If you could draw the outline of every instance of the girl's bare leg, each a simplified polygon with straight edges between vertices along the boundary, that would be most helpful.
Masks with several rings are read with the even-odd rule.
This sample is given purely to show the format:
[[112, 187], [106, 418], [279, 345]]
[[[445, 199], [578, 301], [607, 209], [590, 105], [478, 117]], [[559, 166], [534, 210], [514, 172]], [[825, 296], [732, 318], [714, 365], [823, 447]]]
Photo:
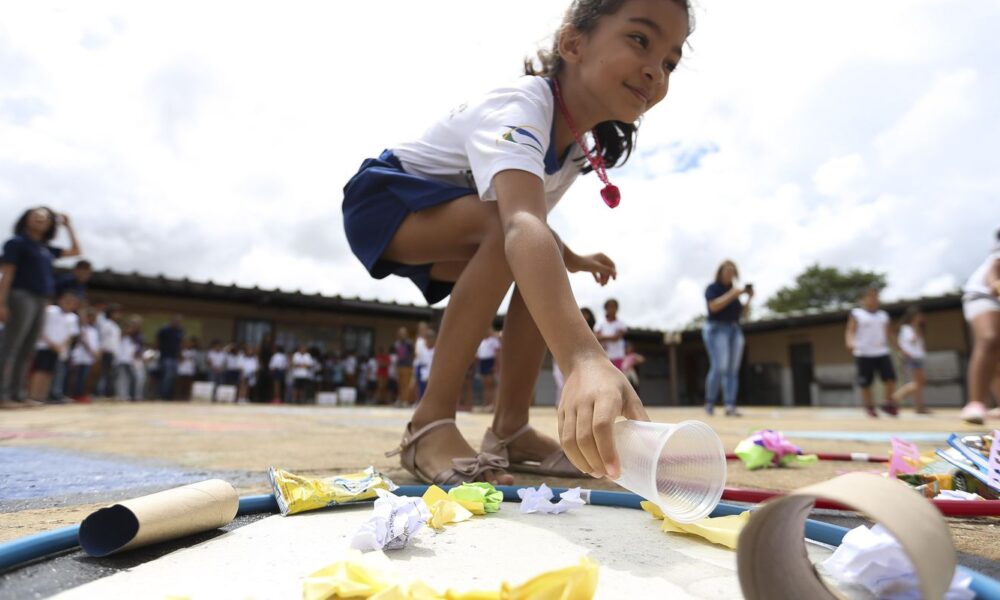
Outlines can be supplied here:
[[[431, 274], [433, 279], [444, 279], [458, 275], [438, 333], [434, 362], [425, 395], [413, 414], [411, 425], [414, 431], [438, 419], [454, 418], [466, 372], [474, 357], [484, 330], [488, 327], [513, 279], [504, 250], [504, 237], [495, 203], [484, 203], [474, 196], [467, 196], [437, 207], [409, 215], [397, 231], [382, 258], [405, 264], [434, 264]], [[451, 467], [451, 458], [473, 457], [477, 454], [456, 429], [442, 426], [418, 441], [416, 465], [426, 474], [432, 476]], [[495, 483], [510, 484], [514, 479], [506, 473], [486, 472], [484, 478]]]
[[981, 314], [974, 319], [971, 324], [974, 340], [974, 345], [968, 368], [968, 374], [969, 404], [979, 403], [985, 410], [991, 380], [996, 372], [997, 364], [1000, 360], [1000, 312], [990, 311]]
[[[504, 366], [500, 371], [498, 397], [492, 428], [501, 440], [509, 437], [529, 421], [529, 413], [539, 372], [546, 350], [546, 345], [516, 286], [504, 322], [500, 363]], [[517, 439], [509, 448], [511, 462], [522, 462], [528, 460], [540, 461], [560, 448], [559, 443], [554, 439], [536, 432], [529, 432]]]
[[914, 386], [912, 393], [914, 406], [917, 412], [926, 412], [926, 408], [924, 402], [923, 393], [926, 383], [926, 375], [924, 369], [913, 369], [913, 375], [914, 379], [912, 383]]

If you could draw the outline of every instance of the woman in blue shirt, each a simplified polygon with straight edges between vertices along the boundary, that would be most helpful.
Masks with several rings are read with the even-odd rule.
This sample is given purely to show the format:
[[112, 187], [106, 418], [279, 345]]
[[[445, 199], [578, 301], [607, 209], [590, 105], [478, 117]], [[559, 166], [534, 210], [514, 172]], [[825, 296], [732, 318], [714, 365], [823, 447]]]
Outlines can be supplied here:
[[[705, 292], [708, 314], [703, 330], [703, 339], [709, 356], [710, 366], [706, 381], [706, 395], [705, 410], [711, 416], [721, 388], [726, 409], [725, 416], [741, 416], [736, 407], [739, 371], [744, 347], [744, 337], [739, 324], [740, 318], [746, 315], [753, 292], [751, 284], [741, 288], [734, 286], [734, 281], [739, 278], [737, 267], [732, 261], [726, 260], [718, 268], [714, 282], [708, 286]], [[747, 293], [747, 304], [741, 303], [740, 296]]]
[[[14, 226], [14, 235], [5, 242], [0, 260], [0, 319], [5, 325], [3, 334], [0, 338], [0, 408], [15, 408], [27, 405], [24, 383], [28, 362], [38, 338], [46, 306], [54, 294], [55, 284], [52, 262], [57, 258], [78, 256], [81, 252], [75, 233], [66, 215], [58, 215], [49, 208], [39, 207], [25, 211]], [[72, 246], [65, 250], [49, 246], [60, 224], [66, 227]]]

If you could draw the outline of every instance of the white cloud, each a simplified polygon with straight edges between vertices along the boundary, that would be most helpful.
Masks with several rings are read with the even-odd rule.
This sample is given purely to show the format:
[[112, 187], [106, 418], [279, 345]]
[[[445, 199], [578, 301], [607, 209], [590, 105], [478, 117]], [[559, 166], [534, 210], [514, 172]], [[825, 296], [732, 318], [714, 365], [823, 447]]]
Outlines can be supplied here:
[[[400, 279], [372, 280], [349, 252], [340, 219], [341, 187], [363, 159], [419, 132], [455, 104], [518, 75], [522, 57], [532, 53], [559, 24], [563, 2], [474, 3], [443, 0], [433, 3], [301, 3], [285, 6], [255, 2], [141, 4], [112, 2], [71, 5], [24, 3], [5, 7], [0, 32], [0, 207], [9, 220], [30, 204], [49, 203], [73, 215], [90, 258], [100, 266], [244, 284], [419, 303], [420, 294]], [[763, 299], [812, 262], [888, 271], [891, 297], [948, 291], [978, 264], [1000, 219], [1000, 173], [995, 166], [1000, 136], [1000, 77], [990, 61], [1000, 50], [991, 26], [1000, 15], [997, 3], [976, 3], [959, 10], [945, 2], [749, 3], [730, 0], [699, 8], [698, 27], [666, 101], [644, 119], [635, 162], [610, 174], [625, 196], [614, 212], [602, 205], [594, 176], [580, 179], [551, 217], [555, 228], [578, 251], [605, 251], [618, 262], [621, 278], [603, 290], [582, 275], [571, 278], [581, 303], [598, 308], [608, 296], [617, 296], [630, 323], [663, 328], [685, 323], [704, 309], [701, 291], [723, 258], [734, 258]]]

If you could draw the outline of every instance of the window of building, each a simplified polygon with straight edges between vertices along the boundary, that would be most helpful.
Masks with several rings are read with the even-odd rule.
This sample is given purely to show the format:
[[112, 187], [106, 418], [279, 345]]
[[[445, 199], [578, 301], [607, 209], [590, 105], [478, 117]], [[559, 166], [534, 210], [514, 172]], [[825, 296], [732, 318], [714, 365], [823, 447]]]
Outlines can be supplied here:
[[353, 352], [358, 355], [363, 356], [371, 356], [373, 351], [374, 339], [374, 329], [365, 327], [345, 326], [343, 332], [343, 348], [344, 352]]
[[234, 338], [237, 343], [245, 343], [254, 346], [260, 346], [265, 337], [269, 335], [273, 330], [273, 322], [265, 320], [237, 319], [235, 327], [235, 334]]

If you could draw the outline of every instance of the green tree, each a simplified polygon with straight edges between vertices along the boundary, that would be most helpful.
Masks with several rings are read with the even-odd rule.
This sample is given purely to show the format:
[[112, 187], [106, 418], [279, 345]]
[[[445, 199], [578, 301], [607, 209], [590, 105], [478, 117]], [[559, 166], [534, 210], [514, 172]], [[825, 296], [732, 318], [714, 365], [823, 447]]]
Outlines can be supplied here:
[[871, 287], [883, 288], [886, 284], [887, 278], [886, 274], [856, 269], [844, 272], [832, 267], [824, 267], [814, 264], [796, 277], [794, 286], [782, 288], [764, 303], [768, 309], [775, 313], [782, 313], [810, 309], [829, 309], [856, 302], [863, 291]]

